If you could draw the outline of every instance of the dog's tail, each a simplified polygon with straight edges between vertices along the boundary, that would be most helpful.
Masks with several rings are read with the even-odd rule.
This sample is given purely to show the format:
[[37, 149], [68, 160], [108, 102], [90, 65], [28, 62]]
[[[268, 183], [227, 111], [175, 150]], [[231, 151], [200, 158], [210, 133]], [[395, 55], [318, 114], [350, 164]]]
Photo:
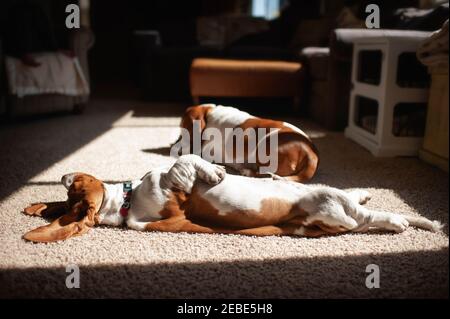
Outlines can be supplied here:
[[433, 221], [423, 217], [418, 217], [406, 215], [402, 215], [409, 223], [412, 226], [435, 232], [441, 231], [444, 227], [444, 224], [436, 220]]

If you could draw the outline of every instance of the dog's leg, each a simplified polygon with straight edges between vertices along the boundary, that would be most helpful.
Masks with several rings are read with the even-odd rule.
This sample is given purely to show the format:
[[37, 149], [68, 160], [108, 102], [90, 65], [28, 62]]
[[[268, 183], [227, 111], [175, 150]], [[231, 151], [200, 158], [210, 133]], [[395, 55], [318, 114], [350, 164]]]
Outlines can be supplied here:
[[150, 231], [173, 232], [178, 232], [201, 233], [230, 233], [231, 231], [215, 227], [209, 227], [197, 224], [193, 222], [186, 218], [185, 214], [178, 214], [171, 217], [162, 220], [151, 222], [141, 222], [130, 220], [126, 223], [130, 228], [141, 231]]
[[217, 233], [221, 232], [220, 230], [196, 224], [187, 219], [183, 216], [178, 216], [172, 217], [162, 220], [148, 223], [145, 227], [145, 230], [150, 231], [175, 232], [203, 233]]
[[317, 237], [325, 235], [334, 234], [338, 232], [342, 232], [341, 229], [334, 230], [330, 229], [324, 229], [319, 226], [321, 225], [313, 225], [305, 226], [306, 216], [297, 216], [285, 222], [280, 224], [246, 229], [238, 230], [231, 232], [234, 234], [257, 236], [285, 235], [292, 236]]
[[317, 237], [329, 234], [331, 233], [315, 225], [309, 226], [302, 226], [287, 223], [282, 225], [270, 226], [265, 226], [253, 228], [237, 230], [215, 227], [210, 227], [197, 224], [187, 219], [183, 216], [177, 216], [158, 221], [146, 223], [141, 223], [139, 229], [135, 228], [135, 229], [140, 230], [152, 231], [171, 232], [205, 233], [217, 233], [243, 235], [254, 236], [264, 236], [285, 235], [311, 237]]
[[292, 236], [315, 237], [326, 235], [334, 234], [345, 231], [345, 229], [338, 229], [324, 228], [320, 225], [315, 225], [304, 226], [302, 222], [306, 221], [304, 217], [296, 217], [283, 224], [258, 227], [238, 230], [213, 226], [207, 226], [198, 224], [186, 218], [185, 214], [178, 214], [163, 220], [152, 222], [128, 222], [128, 226], [133, 229], [143, 231], [179, 232], [198, 233], [215, 233], [232, 234], [254, 236], [272, 236], [285, 235]]
[[408, 226], [408, 222], [404, 216], [386, 212], [377, 212], [367, 209], [359, 204], [358, 202], [362, 200], [364, 196], [354, 192], [350, 195], [344, 191], [332, 188], [324, 187], [310, 192], [300, 199], [300, 207], [308, 213], [305, 224], [307, 226], [315, 224], [326, 231], [329, 227], [331, 232], [336, 229], [358, 232], [367, 231], [370, 227], [374, 227], [397, 232], [403, 232]]
[[210, 163], [196, 155], [182, 155], [175, 163], [166, 174], [163, 175], [163, 180], [166, 184], [165, 187], [178, 189], [188, 193], [190, 193], [197, 178], [211, 185], [215, 185], [222, 181], [226, 174], [225, 167]]
[[289, 233], [288, 230], [282, 227], [278, 226], [274, 226], [270, 225], [272, 226], [265, 226], [246, 229], [236, 230], [232, 232], [235, 234], [254, 236], [263, 236], [280, 235], [284, 235]]
[[52, 217], [58, 217], [62, 215], [66, 212], [67, 208], [67, 203], [65, 202], [52, 202], [48, 203], [41, 203], [33, 204], [27, 207], [23, 210], [24, 213], [31, 216]]
[[305, 237], [317, 237], [329, 235], [333, 235], [346, 232], [348, 230], [337, 228], [331, 231], [330, 230], [332, 229], [324, 229], [317, 225], [312, 225], [308, 226], [301, 226], [295, 230], [295, 231], [292, 235], [300, 236]]
[[351, 200], [353, 200], [356, 204], [360, 204], [362, 205], [366, 203], [371, 199], [372, 195], [368, 192], [367, 191], [358, 189], [347, 193], [347, 194]]
[[437, 221], [432, 221], [422, 217], [417, 217], [386, 212], [370, 210], [356, 202], [356, 200], [364, 202], [364, 196], [356, 196], [354, 192], [352, 197], [347, 193], [341, 190], [333, 188], [323, 187], [314, 190], [308, 193], [299, 200], [299, 207], [308, 213], [305, 226], [319, 222], [319, 227], [326, 230], [329, 227], [336, 228], [349, 231], [358, 232], [363, 232], [368, 230], [372, 227], [398, 232], [404, 232], [409, 225], [414, 226], [432, 231], [439, 231], [443, 226]]
[[405, 217], [401, 215], [388, 212], [385, 212], [370, 210], [360, 205], [367, 202], [371, 197], [368, 192], [361, 190], [356, 190], [345, 194], [339, 190], [335, 190], [340, 196], [339, 200], [343, 205], [345, 212], [350, 216], [358, 223], [358, 227], [354, 228], [353, 231], [358, 232], [366, 231], [371, 227], [398, 232], [403, 232], [409, 225], [409, 224]]
[[325, 235], [329, 235], [330, 232], [322, 229], [315, 225], [308, 226], [304, 226], [287, 223], [282, 225], [270, 226], [265, 226], [253, 228], [237, 230], [230, 233], [236, 234], [254, 236], [266, 236], [283, 235], [292, 236], [315, 237], [319, 237]]
[[435, 232], [441, 231], [444, 225], [438, 221], [433, 221], [426, 218], [381, 211], [376, 211], [367, 209], [360, 205], [357, 205], [357, 214], [363, 217], [358, 217], [364, 221], [358, 223], [361, 225], [353, 231], [367, 231], [371, 227], [376, 227], [382, 229], [398, 232], [404, 232], [408, 226], [413, 226]]
[[318, 188], [313, 188], [301, 197], [298, 202], [299, 210], [306, 212], [306, 217], [303, 226], [309, 226], [316, 225], [322, 229], [331, 233], [349, 231], [359, 226], [357, 222], [349, 211], [353, 210], [356, 204], [348, 197], [347, 193], [340, 190], [326, 187], [320, 187]]
[[370, 210], [360, 205], [357, 205], [356, 214], [359, 226], [352, 231], [359, 232], [364, 232], [368, 230], [372, 227], [397, 232], [404, 232], [410, 224], [405, 216], [388, 212], [376, 211]]

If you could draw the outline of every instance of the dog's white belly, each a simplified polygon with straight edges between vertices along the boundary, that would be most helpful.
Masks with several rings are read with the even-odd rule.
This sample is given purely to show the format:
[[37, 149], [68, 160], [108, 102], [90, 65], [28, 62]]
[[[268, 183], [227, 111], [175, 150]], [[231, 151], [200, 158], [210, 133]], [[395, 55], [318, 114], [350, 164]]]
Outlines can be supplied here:
[[161, 219], [160, 213], [163, 209], [168, 197], [168, 190], [161, 188], [160, 181], [161, 173], [166, 171], [165, 168], [160, 170], [155, 170], [145, 176], [143, 181], [133, 192], [130, 211], [129, 210], [130, 219], [141, 222], [148, 222]]
[[291, 204], [297, 203], [301, 196], [308, 191], [308, 187], [298, 183], [292, 183], [284, 181], [278, 181], [270, 179], [255, 178], [233, 175], [228, 174], [222, 182], [214, 186], [208, 185], [202, 182], [199, 182], [196, 189], [199, 196], [206, 200], [217, 210], [219, 215], [225, 215], [230, 212], [240, 210], [245, 210], [259, 212], [264, 200], [273, 199], [284, 201]]

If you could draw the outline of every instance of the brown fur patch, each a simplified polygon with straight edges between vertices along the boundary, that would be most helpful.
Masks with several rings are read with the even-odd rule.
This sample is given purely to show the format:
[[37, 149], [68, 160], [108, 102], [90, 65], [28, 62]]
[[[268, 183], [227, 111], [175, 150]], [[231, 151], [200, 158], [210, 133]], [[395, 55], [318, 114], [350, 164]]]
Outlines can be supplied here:
[[193, 124], [195, 120], [200, 121], [200, 130], [198, 133], [201, 135], [206, 126], [206, 118], [209, 112], [211, 111], [212, 107], [202, 106], [198, 105], [196, 106], [192, 106], [187, 108], [181, 120], [180, 127], [188, 130], [190, 137], [190, 148], [191, 146], [190, 152], [193, 153], [193, 138], [194, 134], [193, 130], [194, 128]]
[[[245, 131], [246, 129], [251, 128], [257, 129], [264, 128], [268, 130], [271, 128], [279, 129], [278, 134], [278, 169], [274, 173], [280, 176], [292, 176], [294, 181], [302, 182], [311, 179], [317, 170], [319, 158], [317, 149], [309, 138], [295, 131], [289, 127], [285, 126], [283, 122], [259, 118], [252, 118], [245, 121], [238, 127]], [[244, 143], [245, 157], [247, 157], [248, 151], [248, 137], [244, 136]], [[270, 149], [270, 139], [266, 138], [266, 154]], [[260, 166], [267, 165], [262, 163], [257, 157], [257, 171]], [[256, 171], [255, 176], [259, 175]], [[236, 154], [236, 148], [233, 153]]]
[[252, 228], [279, 224], [287, 221], [297, 216], [306, 216], [305, 212], [300, 210], [297, 206], [280, 199], [272, 198], [263, 199], [261, 203], [261, 208], [259, 211], [249, 210], [237, 210], [228, 212], [220, 215], [218, 210], [206, 200], [200, 196], [194, 186], [189, 199], [184, 203], [183, 208], [188, 219], [204, 224], [217, 225], [234, 229], [239, 229]]
[[172, 189], [168, 199], [165, 204], [163, 209], [159, 212], [159, 215], [164, 219], [182, 215], [184, 216], [184, 211], [180, 208], [187, 199], [187, 194], [184, 192], [177, 189]]

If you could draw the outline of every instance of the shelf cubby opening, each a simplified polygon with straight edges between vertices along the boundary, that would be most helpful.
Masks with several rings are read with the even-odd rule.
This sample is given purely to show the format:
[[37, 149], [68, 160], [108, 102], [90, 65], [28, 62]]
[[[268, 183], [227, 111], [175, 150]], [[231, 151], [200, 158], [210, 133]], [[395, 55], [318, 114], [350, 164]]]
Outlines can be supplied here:
[[398, 55], [398, 63], [396, 81], [398, 86], [402, 88], [428, 88], [430, 85], [430, 77], [425, 66], [421, 63], [418, 60], [415, 52], [404, 52]]
[[394, 108], [392, 131], [392, 135], [399, 137], [423, 137], [424, 135], [426, 120], [426, 115], [427, 103], [397, 103]]
[[358, 76], [357, 78], [359, 82], [374, 85], [379, 85], [381, 80], [382, 58], [382, 50], [362, 50], [359, 52], [358, 65]]
[[355, 114], [354, 121], [356, 125], [369, 132], [372, 134], [376, 134], [377, 123], [378, 119], [378, 107], [379, 109], [378, 101], [373, 99], [361, 96], [355, 96]]

